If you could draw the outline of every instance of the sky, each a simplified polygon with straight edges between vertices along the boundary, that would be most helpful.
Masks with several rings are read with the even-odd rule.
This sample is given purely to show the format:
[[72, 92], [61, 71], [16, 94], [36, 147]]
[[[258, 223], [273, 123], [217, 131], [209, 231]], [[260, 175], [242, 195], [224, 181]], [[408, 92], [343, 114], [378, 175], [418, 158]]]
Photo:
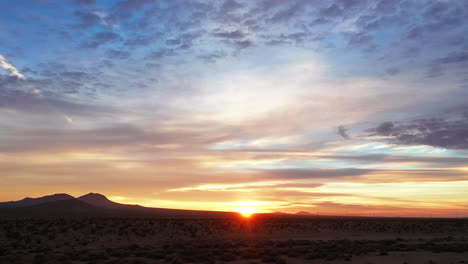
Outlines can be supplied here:
[[468, 2], [461, 0], [169, 0], [17, 0], [0, 2], [0, 201], [6, 201], [63, 192], [76, 196], [97, 191], [118, 202], [157, 207], [228, 211], [246, 207], [259, 212], [292, 212], [305, 211], [322, 214], [398, 216], [468, 216]]

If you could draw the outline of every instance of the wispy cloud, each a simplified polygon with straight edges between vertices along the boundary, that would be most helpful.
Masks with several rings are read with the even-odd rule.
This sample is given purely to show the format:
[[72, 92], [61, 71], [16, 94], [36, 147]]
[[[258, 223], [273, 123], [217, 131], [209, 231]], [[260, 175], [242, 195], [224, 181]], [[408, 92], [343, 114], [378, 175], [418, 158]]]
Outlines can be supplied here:
[[0, 55], [0, 68], [2, 68], [11, 74], [21, 79], [25, 79], [24, 75], [20, 73], [18, 69], [4, 57], [5, 56]]

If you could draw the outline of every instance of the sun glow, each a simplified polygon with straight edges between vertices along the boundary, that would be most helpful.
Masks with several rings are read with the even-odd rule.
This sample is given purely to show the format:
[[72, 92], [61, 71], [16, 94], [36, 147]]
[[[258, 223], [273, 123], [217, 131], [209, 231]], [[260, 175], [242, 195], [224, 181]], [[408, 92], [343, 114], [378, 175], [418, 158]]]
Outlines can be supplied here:
[[248, 218], [252, 216], [253, 214], [258, 213], [258, 210], [250, 206], [244, 206], [236, 208], [237, 212], [238, 212], [244, 217]]

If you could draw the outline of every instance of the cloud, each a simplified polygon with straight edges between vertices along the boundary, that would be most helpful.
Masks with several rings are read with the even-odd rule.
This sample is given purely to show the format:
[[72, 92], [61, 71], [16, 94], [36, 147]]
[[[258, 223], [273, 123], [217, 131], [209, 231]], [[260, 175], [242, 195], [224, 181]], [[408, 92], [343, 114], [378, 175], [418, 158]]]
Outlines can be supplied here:
[[119, 2], [118, 1], [117, 5], [119, 8], [129, 10], [135, 10], [142, 9], [145, 5], [156, 2], [155, 0], [127, 0]]
[[343, 137], [345, 139], [350, 139], [349, 134], [348, 136], [347, 129], [343, 126], [338, 126], [338, 127], [337, 131], [339, 135]]
[[401, 70], [397, 67], [390, 67], [392, 68], [388, 68], [385, 70], [385, 74], [392, 76], [397, 75], [401, 73]]
[[236, 31], [220, 32], [213, 33], [213, 35], [220, 38], [231, 39], [242, 39], [246, 37], [246, 34], [239, 30], [234, 30]]
[[95, 13], [91, 12], [82, 11], [80, 10], [76, 10], [74, 14], [78, 19], [79, 17], [80, 23], [76, 26], [83, 29], [86, 29], [91, 28], [98, 25], [102, 22], [102, 18]]
[[281, 179], [327, 179], [340, 178], [353, 177], [365, 175], [372, 172], [374, 170], [366, 169], [347, 168], [343, 169], [304, 169], [293, 168], [289, 169], [278, 169], [260, 170], [266, 175], [264, 176], [274, 180], [276, 178]]
[[215, 61], [224, 57], [227, 56], [226, 53], [225, 53], [221, 51], [217, 51], [219, 52], [215, 52], [204, 54], [199, 55], [198, 58], [199, 58], [208, 63], [210, 63], [215, 62]]
[[73, 2], [75, 5], [82, 6], [91, 6], [96, 4], [96, 0], [73, 0]]
[[235, 11], [244, 6], [243, 4], [238, 2], [234, 0], [225, 0], [221, 6], [220, 9], [220, 13], [223, 14], [228, 14]]
[[443, 75], [446, 69], [447, 68], [453, 65], [453, 67], [458, 67], [463, 66], [468, 63], [468, 52], [462, 51], [452, 51], [446, 55], [433, 60], [429, 65], [429, 67], [426, 71], [425, 75], [429, 78], [435, 78]]
[[6, 90], [0, 89], [0, 108], [11, 110], [28, 114], [29, 115], [37, 115], [52, 116], [56, 114], [65, 113], [87, 116], [89, 117], [97, 114], [106, 115], [110, 115], [113, 113], [118, 113], [118, 111], [112, 108], [101, 105], [97, 105], [71, 102], [63, 99], [53, 98], [44, 96], [41, 91], [37, 89], [30, 92], [26, 92], [18, 90]]
[[437, 59], [433, 62], [437, 63], [444, 64], [458, 63], [467, 62], [468, 60], [468, 52], [460, 51], [462, 52], [452, 52], [448, 54], [444, 57]]
[[[454, 209], [450, 209], [434, 208], [430, 210], [423, 206], [418, 207], [417, 203], [398, 205], [391, 205], [392, 201], [390, 200], [383, 204], [362, 204], [340, 203], [329, 201], [305, 203], [292, 203], [285, 206], [289, 207], [288, 211], [296, 210], [297, 211], [307, 211], [321, 215], [357, 215], [364, 216], [362, 215], [383, 216], [408, 216], [413, 217], [441, 215], [442, 216], [454, 215], [457, 211]], [[284, 210], [283, 208], [278, 210]]]
[[25, 79], [25, 78], [14, 66], [14, 65], [9, 62], [4, 56], [0, 55], [0, 68], [2, 68], [11, 74], [19, 78], [20, 79]]
[[96, 48], [107, 43], [115, 41], [120, 40], [122, 39], [120, 35], [116, 33], [112, 32], [98, 32], [91, 39], [86, 42], [82, 44], [82, 47], [89, 48]]
[[126, 59], [130, 57], [130, 52], [121, 50], [109, 49], [107, 52], [108, 55], [113, 58], [120, 59]]
[[65, 115], [63, 116], [66, 121], [70, 124], [71, 124], [75, 121], [70, 117], [71, 116]]
[[465, 114], [468, 109], [464, 109], [460, 115], [453, 117], [438, 117], [414, 120], [406, 122], [385, 122], [374, 128], [368, 130], [371, 134], [371, 136], [385, 136], [389, 142], [396, 144], [411, 145], [426, 145], [449, 149], [468, 149], [468, 118]]
[[233, 41], [232, 44], [239, 49], [245, 49], [250, 47], [254, 45], [252, 41], [248, 40], [243, 40], [241, 41]]

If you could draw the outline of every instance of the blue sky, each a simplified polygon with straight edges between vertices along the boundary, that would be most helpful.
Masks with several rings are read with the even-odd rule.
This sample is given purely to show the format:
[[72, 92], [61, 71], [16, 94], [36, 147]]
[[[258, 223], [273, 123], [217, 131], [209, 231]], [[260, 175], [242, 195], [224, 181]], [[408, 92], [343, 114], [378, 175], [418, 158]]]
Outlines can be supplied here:
[[[114, 1], [84, 0], [61, 1], [47, 0], [2, 1], [0, 11], [0, 168], [3, 172], [2, 201], [59, 191], [76, 194], [98, 191], [109, 195], [122, 202], [138, 202], [149, 206], [225, 210], [247, 204], [261, 211], [303, 211], [321, 208], [328, 213], [353, 212], [357, 214], [424, 214], [457, 215], [466, 208], [468, 184], [468, 107], [466, 100], [468, 93], [468, 6], [465, 1], [447, 0], [342, 0], [320, 1], [297, 0], [219, 1], [197, 0], [136, 0]], [[415, 192], [394, 192], [398, 188]]]

